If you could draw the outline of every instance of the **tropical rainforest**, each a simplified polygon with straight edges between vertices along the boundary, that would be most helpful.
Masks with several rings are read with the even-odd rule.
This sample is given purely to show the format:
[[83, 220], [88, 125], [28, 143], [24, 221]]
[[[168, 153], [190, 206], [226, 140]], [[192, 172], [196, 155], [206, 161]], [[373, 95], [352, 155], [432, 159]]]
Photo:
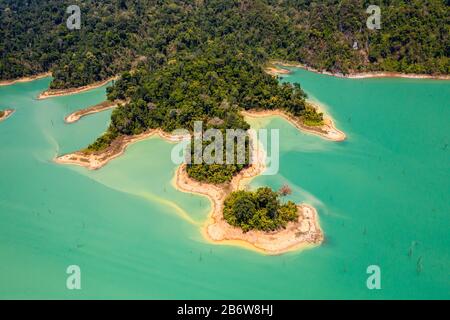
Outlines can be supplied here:
[[[11, 79], [52, 71], [54, 77], [50, 88], [77, 87], [108, 78], [130, 69], [141, 57], [147, 57], [152, 65], [161, 65], [176, 57], [180, 51], [191, 50], [202, 44], [219, 39], [228, 39], [236, 46], [260, 56], [262, 60], [277, 59], [297, 61], [317, 69], [343, 73], [377, 70], [437, 74], [446, 74], [450, 73], [449, 4], [447, 0], [222, 0], [10, 0], [0, 0], [0, 80]], [[365, 9], [370, 5], [379, 5], [381, 9], [381, 30], [369, 30], [365, 25], [369, 15]], [[65, 12], [69, 5], [78, 5], [81, 10], [81, 30], [69, 30], [66, 25], [69, 14]]]

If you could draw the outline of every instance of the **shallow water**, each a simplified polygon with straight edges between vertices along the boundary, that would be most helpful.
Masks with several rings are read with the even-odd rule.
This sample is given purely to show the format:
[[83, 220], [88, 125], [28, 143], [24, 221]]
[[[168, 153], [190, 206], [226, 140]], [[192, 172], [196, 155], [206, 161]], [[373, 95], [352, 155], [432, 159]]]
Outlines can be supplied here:
[[[299, 82], [312, 99], [319, 101], [349, 138], [344, 143], [333, 143], [312, 135], [301, 133], [280, 118], [252, 120], [253, 125], [280, 129], [280, 173], [274, 176], [259, 176], [252, 182], [251, 186], [268, 185], [277, 189], [284, 183], [290, 184], [294, 191], [290, 198], [297, 202], [305, 201], [318, 208], [327, 241], [318, 248], [272, 257], [237, 247], [212, 244], [203, 239], [200, 231], [210, 208], [206, 198], [176, 191], [171, 183], [176, 167], [170, 160], [171, 145], [156, 137], [130, 146], [125, 154], [97, 172], [78, 167], [58, 165], [52, 162], [54, 156], [85, 147], [107, 128], [111, 111], [85, 117], [76, 124], [66, 125], [63, 119], [69, 112], [104, 101], [105, 87], [81, 94], [38, 101], [33, 99], [50, 84], [47, 79], [0, 88], [0, 108], [13, 108], [17, 110], [10, 118], [0, 124], [0, 166], [3, 170], [0, 182], [0, 298], [234, 298], [292, 299], [313, 298], [450, 298], [449, 266], [450, 228], [450, 167], [449, 156], [450, 82], [426, 80], [384, 79], [348, 80], [296, 70], [283, 81]], [[82, 289], [74, 292], [66, 289], [66, 267], [79, 264], [82, 274]], [[370, 265], [380, 265], [382, 290], [368, 290], [366, 268]]]

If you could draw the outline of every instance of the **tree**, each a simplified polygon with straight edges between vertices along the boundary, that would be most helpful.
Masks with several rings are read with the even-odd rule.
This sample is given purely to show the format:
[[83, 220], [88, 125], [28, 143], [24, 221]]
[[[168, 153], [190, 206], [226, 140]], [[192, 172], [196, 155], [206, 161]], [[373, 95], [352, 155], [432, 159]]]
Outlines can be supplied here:
[[224, 208], [223, 212], [225, 220], [231, 225], [241, 228], [245, 232], [252, 230], [272, 231], [277, 230], [286, 226], [288, 222], [298, 220], [298, 210], [296, 205], [290, 201], [285, 204], [281, 204], [279, 200], [279, 194], [268, 187], [258, 188], [255, 192], [249, 191], [239, 191], [231, 193], [224, 201]]
[[290, 186], [288, 184], [284, 184], [279, 190], [278, 193], [283, 197], [288, 196], [286, 195], [290, 195], [292, 194], [292, 190]]

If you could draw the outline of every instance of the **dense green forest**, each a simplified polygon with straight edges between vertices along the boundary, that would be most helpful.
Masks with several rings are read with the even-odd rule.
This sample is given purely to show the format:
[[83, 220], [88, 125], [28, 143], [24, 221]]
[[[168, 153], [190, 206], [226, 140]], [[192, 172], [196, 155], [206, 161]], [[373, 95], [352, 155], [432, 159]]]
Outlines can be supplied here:
[[[345, 73], [353, 71], [381, 70], [423, 73], [450, 74], [449, 3], [443, 0], [278, 0], [120, 0], [0, 0], [0, 79], [11, 79], [51, 70], [54, 76], [51, 88], [79, 87], [118, 74], [129, 69], [139, 56], [149, 57], [154, 65], [165, 63], [181, 51], [192, 49], [210, 40], [226, 38], [233, 40], [236, 47], [246, 47], [264, 60], [269, 58], [298, 61], [318, 69]], [[365, 11], [369, 4], [378, 4], [382, 11], [382, 30], [370, 30], [365, 27], [368, 15]], [[82, 30], [68, 30], [66, 26], [68, 15], [65, 8], [74, 4], [79, 5], [82, 13]], [[352, 47], [356, 41], [357, 49]]]
[[281, 204], [280, 199], [280, 194], [267, 187], [263, 187], [253, 191], [239, 191], [231, 193], [226, 199], [224, 203], [224, 218], [229, 224], [241, 228], [245, 232], [252, 230], [271, 231], [286, 227], [287, 223], [298, 219], [298, 209], [294, 202], [289, 201], [285, 204]]
[[[228, 129], [250, 129], [248, 125], [239, 113], [239, 109], [282, 109], [295, 116], [312, 117], [322, 116], [314, 112], [305, 112], [305, 95], [299, 85], [281, 84], [274, 78], [266, 73], [260, 64], [261, 59], [233, 46], [225, 40], [217, 40], [198, 47], [194, 50], [185, 52], [159, 68], [145, 65], [130, 73], [126, 72], [113, 86], [108, 88], [108, 96], [110, 100], [123, 99], [132, 101], [126, 105], [122, 105], [113, 111], [111, 124], [106, 133], [87, 149], [91, 151], [98, 151], [104, 149], [119, 135], [128, 135], [139, 134], [150, 128], [161, 128], [167, 132], [182, 128], [192, 131], [195, 121], [202, 121], [204, 130], [212, 128], [224, 131]], [[233, 176], [249, 163], [241, 165], [236, 164], [224, 165], [189, 164], [188, 171], [190, 176], [200, 181], [219, 183], [230, 181]]]

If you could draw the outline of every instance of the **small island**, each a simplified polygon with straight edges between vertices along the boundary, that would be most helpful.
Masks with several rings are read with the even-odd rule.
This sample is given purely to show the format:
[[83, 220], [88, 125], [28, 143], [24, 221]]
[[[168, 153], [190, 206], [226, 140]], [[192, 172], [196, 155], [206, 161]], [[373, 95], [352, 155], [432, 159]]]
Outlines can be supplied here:
[[16, 110], [11, 109], [8, 109], [4, 110], [0, 110], [0, 122], [5, 120], [11, 116], [15, 111]]
[[103, 167], [110, 161], [118, 157], [123, 154], [128, 146], [136, 142], [147, 139], [153, 136], [157, 136], [169, 142], [178, 142], [187, 138], [182, 135], [172, 135], [157, 129], [151, 129], [141, 134], [130, 136], [121, 136], [115, 139], [108, 147], [98, 151], [93, 150], [89, 148], [64, 155], [56, 157], [54, 161], [61, 164], [69, 164], [81, 166], [91, 170], [97, 170]]

